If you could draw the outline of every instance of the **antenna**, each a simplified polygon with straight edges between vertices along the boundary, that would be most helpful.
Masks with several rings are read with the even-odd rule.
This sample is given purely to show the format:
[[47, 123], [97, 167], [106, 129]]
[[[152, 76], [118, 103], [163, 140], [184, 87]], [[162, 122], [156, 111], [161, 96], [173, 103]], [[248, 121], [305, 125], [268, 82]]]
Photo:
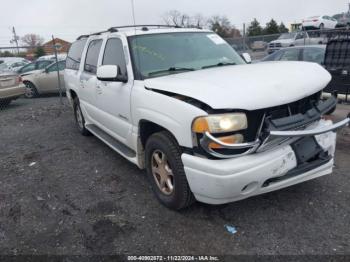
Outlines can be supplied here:
[[[131, 0], [132, 11], [132, 15], [134, 26], [136, 25], [135, 13], [135, 9], [134, 0]], [[135, 30], [136, 32], [136, 29]]]

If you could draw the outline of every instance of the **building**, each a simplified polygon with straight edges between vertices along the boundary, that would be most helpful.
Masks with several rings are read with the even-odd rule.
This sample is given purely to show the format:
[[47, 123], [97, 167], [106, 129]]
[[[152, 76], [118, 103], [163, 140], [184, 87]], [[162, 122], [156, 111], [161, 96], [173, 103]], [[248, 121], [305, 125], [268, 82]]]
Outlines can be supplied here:
[[[57, 51], [57, 53], [68, 53], [69, 47], [70, 47], [71, 43], [66, 41], [59, 38], [55, 38], [55, 43]], [[43, 44], [43, 46], [42, 46], [44, 50], [46, 55], [49, 55], [54, 54], [54, 44], [53, 40]]]

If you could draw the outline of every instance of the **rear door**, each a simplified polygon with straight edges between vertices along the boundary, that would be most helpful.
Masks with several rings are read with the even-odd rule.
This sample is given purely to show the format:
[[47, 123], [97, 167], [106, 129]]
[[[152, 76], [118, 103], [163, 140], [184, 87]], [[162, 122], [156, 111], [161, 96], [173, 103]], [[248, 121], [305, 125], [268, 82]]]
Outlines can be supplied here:
[[100, 124], [106, 129], [116, 136], [118, 140], [125, 143], [132, 126], [131, 122], [130, 101], [130, 96], [133, 82], [131, 77], [132, 73], [130, 69], [129, 73], [127, 68], [128, 54], [125, 50], [127, 50], [127, 40], [117, 37], [110, 37], [106, 42], [101, 63], [101, 65], [116, 65], [119, 67], [121, 75], [128, 76], [128, 80], [126, 83], [120, 82], [101, 81], [97, 79], [97, 105], [100, 111]]
[[87, 45], [88, 45], [86, 53], [84, 59], [83, 69], [80, 75], [79, 98], [82, 110], [87, 114], [89, 118], [95, 122], [98, 121], [98, 113], [99, 109], [97, 108], [96, 99], [96, 88], [97, 80], [96, 76], [99, 59], [100, 54], [103, 40], [98, 38], [96, 38], [89, 41]]

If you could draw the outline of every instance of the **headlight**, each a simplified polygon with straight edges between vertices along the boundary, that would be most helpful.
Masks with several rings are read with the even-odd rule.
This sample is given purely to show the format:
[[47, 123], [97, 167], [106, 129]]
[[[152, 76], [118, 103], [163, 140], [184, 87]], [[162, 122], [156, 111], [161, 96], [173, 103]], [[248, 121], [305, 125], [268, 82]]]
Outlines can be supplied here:
[[192, 131], [196, 133], [203, 133], [207, 132], [212, 133], [224, 133], [237, 131], [247, 129], [248, 127], [248, 123], [247, 118], [245, 113], [233, 113], [231, 114], [225, 114], [211, 115], [204, 117], [200, 117], [194, 120], [192, 127]]

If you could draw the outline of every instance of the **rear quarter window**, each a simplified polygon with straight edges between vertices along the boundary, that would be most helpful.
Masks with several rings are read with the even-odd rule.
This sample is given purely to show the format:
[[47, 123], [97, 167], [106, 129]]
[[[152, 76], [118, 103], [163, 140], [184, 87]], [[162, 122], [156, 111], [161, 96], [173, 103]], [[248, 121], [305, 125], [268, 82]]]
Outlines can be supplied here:
[[73, 43], [70, 48], [66, 59], [66, 68], [68, 69], [79, 70], [79, 68], [83, 51], [86, 43], [87, 39], [81, 39], [83, 40], [79, 40]]

